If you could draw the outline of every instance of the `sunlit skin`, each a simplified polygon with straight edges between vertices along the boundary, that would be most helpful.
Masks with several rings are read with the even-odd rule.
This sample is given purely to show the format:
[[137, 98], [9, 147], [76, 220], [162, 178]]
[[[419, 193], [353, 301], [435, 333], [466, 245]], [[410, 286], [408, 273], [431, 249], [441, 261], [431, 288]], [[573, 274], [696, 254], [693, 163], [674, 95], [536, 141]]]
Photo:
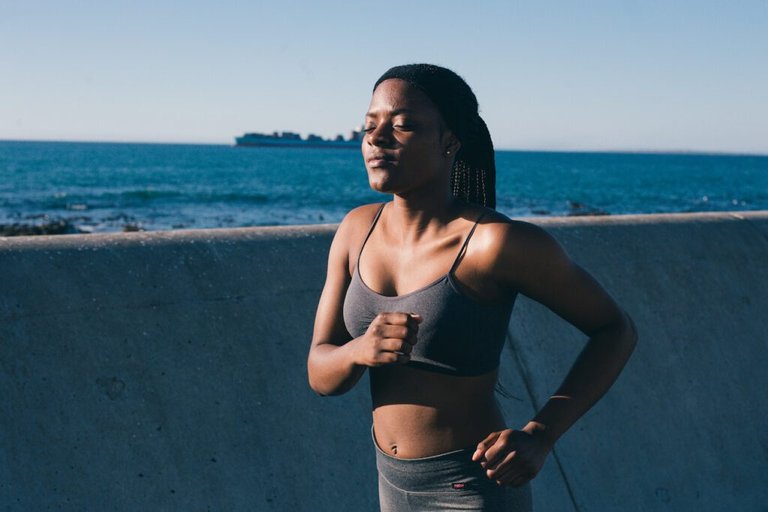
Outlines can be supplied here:
[[585, 333], [590, 338], [560, 387], [530, 422], [517, 429], [507, 427], [494, 398], [497, 371], [474, 377], [457, 377], [406, 367], [422, 318], [409, 311], [383, 312], [375, 318], [364, 335], [352, 340], [343, 323], [342, 306], [361, 245], [379, 205], [367, 205], [352, 210], [340, 224], [330, 250], [326, 282], [318, 306], [308, 364], [310, 386], [319, 394], [332, 395], [347, 392], [369, 368], [376, 442], [384, 451], [401, 458], [425, 457], [465, 447], [477, 447], [472, 459], [485, 468], [487, 476], [501, 485], [521, 485], [537, 475], [557, 439], [605, 393], [620, 372], [636, 344], [633, 322], [591, 276], [570, 260], [554, 238], [532, 224], [512, 220], [492, 210], [453, 199], [448, 179], [460, 142], [446, 126], [439, 111], [424, 93], [403, 81], [392, 78], [381, 83], [374, 92], [367, 112], [362, 150], [371, 188], [392, 195], [358, 262], [363, 282], [383, 295], [402, 295], [421, 288], [447, 273], [467, 233], [481, 213], [485, 213], [453, 277], [463, 292], [478, 301], [493, 302], [510, 298], [520, 293], [537, 300]]

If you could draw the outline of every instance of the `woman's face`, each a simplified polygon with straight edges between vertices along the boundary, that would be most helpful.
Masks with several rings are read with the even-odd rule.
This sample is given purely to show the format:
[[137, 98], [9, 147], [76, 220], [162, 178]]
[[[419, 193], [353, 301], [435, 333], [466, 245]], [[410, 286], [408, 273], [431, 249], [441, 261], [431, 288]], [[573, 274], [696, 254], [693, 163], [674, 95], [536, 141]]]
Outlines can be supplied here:
[[370, 185], [376, 191], [396, 194], [435, 186], [439, 182], [447, 181], [452, 163], [452, 155], [446, 155], [446, 149], [452, 149], [451, 143], [454, 139], [442, 120], [442, 116], [429, 98], [419, 89], [402, 80], [390, 79], [381, 83], [374, 91], [365, 120], [362, 150]]

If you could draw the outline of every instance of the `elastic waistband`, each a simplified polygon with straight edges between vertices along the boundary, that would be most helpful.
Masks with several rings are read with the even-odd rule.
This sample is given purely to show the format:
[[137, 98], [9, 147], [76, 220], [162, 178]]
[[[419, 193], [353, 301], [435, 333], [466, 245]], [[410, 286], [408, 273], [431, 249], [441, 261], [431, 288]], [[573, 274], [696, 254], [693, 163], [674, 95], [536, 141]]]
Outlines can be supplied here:
[[427, 457], [403, 459], [392, 456], [386, 453], [377, 445], [372, 427], [372, 436], [376, 452], [376, 462], [380, 477], [390, 485], [402, 491], [413, 493], [448, 492], [462, 494], [477, 492], [495, 494], [499, 492], [500, 487], [486, 477], [484, 471], [478, 462], [472, 461], [472, 455], [475, 448], [468, 448], [451, 451]]
[[516, 488], [498, 485], [486, 476], [485, 472], [478, 462], [474, 462], [471, 458], [475, 448], [465, 448], [422, 458], [402, 459], [394, 457], [384, 452], [377, 444], [372, 426], [371, 432], [373, 442], [376, 449], [376, 460], [379, 473], [379, 488], [381, 493], [383, 489], [392, 489], [399, 494], [403, 492], [409, 494], [407, 499], [419, 503], [424, 500], [431, 504], [429, 510], [443, 510], [450, 507], [436, 505], [435, 500], [447, 501], [459, 508], [470, 506], [472, 510], [512, 510], [526, 512], [532, 511], [530, 482]]

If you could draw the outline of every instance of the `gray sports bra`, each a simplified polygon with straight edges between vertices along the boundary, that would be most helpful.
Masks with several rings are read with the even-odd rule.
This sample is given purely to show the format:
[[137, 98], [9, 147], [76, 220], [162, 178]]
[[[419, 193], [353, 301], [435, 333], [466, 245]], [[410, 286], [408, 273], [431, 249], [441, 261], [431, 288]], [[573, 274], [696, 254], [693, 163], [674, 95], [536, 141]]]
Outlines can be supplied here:
[[383, 203], [375, 217], [362, 244], [356, 265], [343, 303], [343, 316], [346, 328], [353, 338], [363, 335], [374, 318], [381, 312], [398, 312], [417, 313], [423, 317], [411, 357], [407, 365], [425, 370], [463, 376], [481, 375], [498, 367], [515, 297], [501, 303], [481, 303], [466, 295], [456, 285], [453, 274], [482, 215], [477, 220], [467, 236], [452, 266], [446, 274], [424, 287], [406, 294], [395, 296], [385, 296], [371, 289], [362, 281], [359, 268], [360, 255], [383, 210]]

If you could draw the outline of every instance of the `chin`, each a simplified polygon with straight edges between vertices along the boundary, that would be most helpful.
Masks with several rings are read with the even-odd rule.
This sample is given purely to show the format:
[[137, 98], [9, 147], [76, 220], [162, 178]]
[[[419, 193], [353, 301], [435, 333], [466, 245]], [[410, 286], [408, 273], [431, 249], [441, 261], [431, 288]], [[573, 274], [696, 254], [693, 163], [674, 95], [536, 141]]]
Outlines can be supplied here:
[[394, 189], [385, 182], [377, 181], [373, 181], [369, 180], [369, 186], [373, 191], [386, 194], [390, 194], [394, 193]]
[[379, 173], [369, 171], [368, 176], [369, 185], [371, 189], [377, 192], [384, 193], [393, 193], [394, 189], [393, 188], [394, 183], [389, 179], [389, 176], [383, 175]]

